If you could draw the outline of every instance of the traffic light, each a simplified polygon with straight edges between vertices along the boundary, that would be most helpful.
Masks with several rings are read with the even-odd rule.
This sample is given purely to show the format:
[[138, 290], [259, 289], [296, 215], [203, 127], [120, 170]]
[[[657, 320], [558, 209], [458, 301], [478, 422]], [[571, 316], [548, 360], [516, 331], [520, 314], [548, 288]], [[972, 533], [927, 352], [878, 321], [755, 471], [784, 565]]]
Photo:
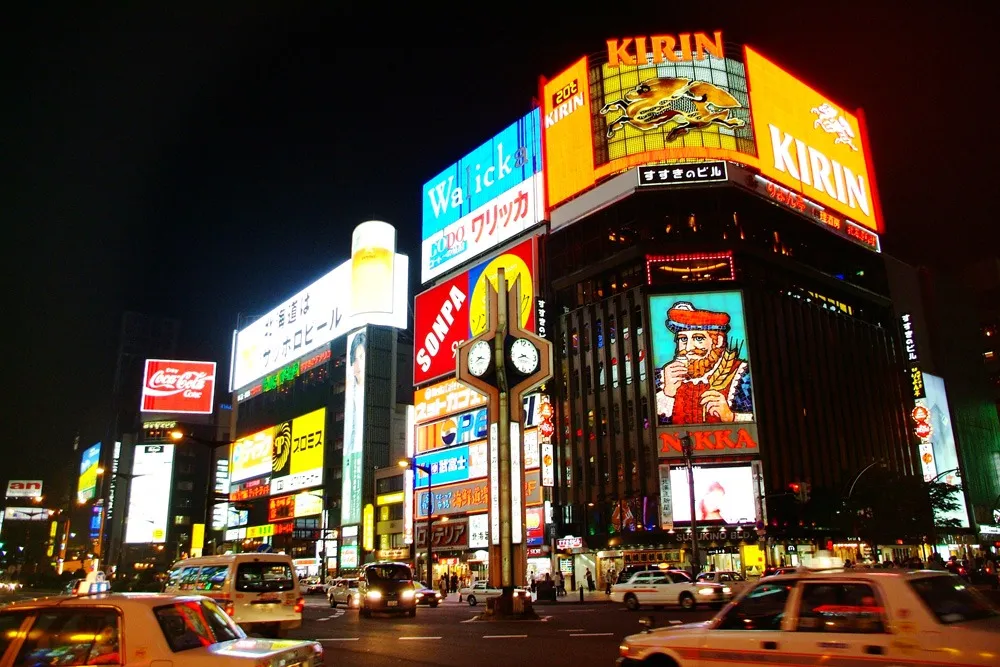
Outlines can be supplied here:
[[796, 502], [801, 502], [802, 496], [802, 488], [800, 483], [796, 482], [793, 482], [788, 485], [789, 491], [795, 498]]

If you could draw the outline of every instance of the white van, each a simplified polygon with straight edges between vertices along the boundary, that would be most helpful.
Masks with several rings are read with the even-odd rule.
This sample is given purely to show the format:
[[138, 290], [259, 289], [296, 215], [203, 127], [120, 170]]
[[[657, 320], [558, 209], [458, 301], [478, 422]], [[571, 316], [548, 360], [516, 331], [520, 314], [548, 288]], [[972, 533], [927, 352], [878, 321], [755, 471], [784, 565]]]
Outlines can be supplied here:
[[178, 561], [171, 567], [165, 592], [173, 595], [194, 594], [212, 597], [246, 631], [274, 637], [283, 636], [287, 631], [301, 626], [304, 603], [291, 557], [283, 554], [251, 553], [197, 557]]

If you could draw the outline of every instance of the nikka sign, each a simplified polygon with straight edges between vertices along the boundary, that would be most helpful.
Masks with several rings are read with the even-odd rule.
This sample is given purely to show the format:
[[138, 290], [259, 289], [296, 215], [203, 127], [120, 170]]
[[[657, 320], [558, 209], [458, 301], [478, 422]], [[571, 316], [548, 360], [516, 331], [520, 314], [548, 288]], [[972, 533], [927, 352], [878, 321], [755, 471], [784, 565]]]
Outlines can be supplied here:
[[692, 457], [725, 456], [759, 456], [758, 438], [756, 424], [751, 422], [739, 422], [731, 424], [715, 424], [662, 427], [657, 428], [658, 452], [659, 459], [680, 458], [684, 456], [682, 437], [687, 433], [692, 439]]
[[141, 412], [197, 414], [211, 414], [213, 410], [216, 368], [216, 362], [146, 359], [141, 401]]

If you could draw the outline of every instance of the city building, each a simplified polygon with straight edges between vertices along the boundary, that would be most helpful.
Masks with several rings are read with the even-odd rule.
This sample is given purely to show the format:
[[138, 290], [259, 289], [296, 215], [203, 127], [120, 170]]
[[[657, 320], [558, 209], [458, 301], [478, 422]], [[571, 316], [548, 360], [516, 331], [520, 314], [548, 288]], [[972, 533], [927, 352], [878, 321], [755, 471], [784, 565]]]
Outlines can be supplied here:
[[395, 229], [383, 222], [371, 221], [354, 228], [351, 258], [265, 314], [235, 332], [232, 370], [233, 438], [229, 457], [225, 532], [221, 549], [232, 550], [277, 549], [292, 554], [301, 575], [335, 575], [349, 573], [376, 557], [375, 524], [376, 474], [391, 467], [398, 475], [397, 459], [405, 453], [406, 416], [412, 393], [409, 371], [412, 358], [412, 340], [408, 334], [408, 257], [395, 252]]
[[[908, 342], [879, 237], [885, 230], [863, 116], [836, 103], [751, 48], [727, 44], [719, 33], [692, 33], [668, 49], [664, 40], [610, 40], [607, 54], [582, 58], [539, 86], [541, 106], [424, 185], [421, 272], [423, 290], [415, 300], [415, 527], [428, 517], [467, 523], [468, 540], [436, 541], [446, 565], [468, 576], [483, 576], [482, 545], [495, 539], [487, 508], [495, 491], [487, 486], [490, 452], [483, 396], [454, 381], [456, 347], [483, 330], [486, 284], [502, 266], [510, 279], [520, 277], [522, 325], [554, 342], [554, 376], [536, 395], [554, 424], [526, 409], [523, 458], [525, 521], [529, 575], [559, 569], [575, 584], [590, 574], [599, 584], [631, 564], [665, 563], [759, 573], [768, 567], [799, 564], [823, 549], [854, 558], [895, 559], [926, 553], [913, 535], [883, 544], [859, 544], [849, 524], [835, 517], [874, 465], [902, 480], [922, 475]], [[983, 498], [988, 484], [968, 492]]]

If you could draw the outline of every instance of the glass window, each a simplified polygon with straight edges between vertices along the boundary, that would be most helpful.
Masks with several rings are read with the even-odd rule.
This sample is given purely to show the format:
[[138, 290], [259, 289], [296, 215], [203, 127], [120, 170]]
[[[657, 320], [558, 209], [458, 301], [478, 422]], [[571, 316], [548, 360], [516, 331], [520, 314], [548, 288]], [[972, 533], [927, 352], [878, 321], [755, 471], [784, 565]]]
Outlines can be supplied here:
[[379, 565], [365, 568], [365, 576], [370, 581], [407, 581], [412, 579], [412, 574], [410, 568], [404, 565]]
[[290, 565], [286, 563], [258, 562], [245, 562], [238, 565], [236, 576], [236, 591], [263, 592], [293, 590], [294, 586], [292, 571]]
[[12, 642], [24, 620], [30, 613], [26, 611], [13, 611], [0, 614], [0, 658], [4, 653]]
[[997, 616], [997, 612], [993, 611], [985, 601], [966, 587], [961, 579], [952, 575], [942, 575], [910, 580], [909, 585], [941, 623], [948, 624]]
[[864, 583], [830, 582], [817, 582], [803, 584], [797, 631], [802, 632], [873, 633], [881, 633], [885, 631], [882, 620], [883, 608], [871, 586]]
[[218, 642], [243, 638], [244, 634], [215, 603], [207, 600], [192, 600], [155, 608], [154, 613], [166, 640], [172, 651], [177, 652], [208, 646]]
[[196, 566], [189, 566], [187, 567], [181, 567], [171, 570], [169, 575], [168, 586], [175, 587], [180, 590], [191, 590], [194, 588], [200, 568]]
[[729, 608], [718, 624], [717, 629], [722, 630], [779, 630], [788, 598], [795, 581], [791, 580], [778, 583], [760, 583], [746, 596]]
[[216, 565], [212, 566], [202, 566], [194, 580], [196, 590], [215, 590], [221, 588], [225, 581], [228, 570], [228, 565]]
[[18, 666], [51, 665], [69, 666], [76, 665], [119, 664], [123, 662], [119, 653], [119, 618], [116, 611], [103, 609], [74, 608], [46, 610], [40, 611], [29, 631], [14, 662]]

